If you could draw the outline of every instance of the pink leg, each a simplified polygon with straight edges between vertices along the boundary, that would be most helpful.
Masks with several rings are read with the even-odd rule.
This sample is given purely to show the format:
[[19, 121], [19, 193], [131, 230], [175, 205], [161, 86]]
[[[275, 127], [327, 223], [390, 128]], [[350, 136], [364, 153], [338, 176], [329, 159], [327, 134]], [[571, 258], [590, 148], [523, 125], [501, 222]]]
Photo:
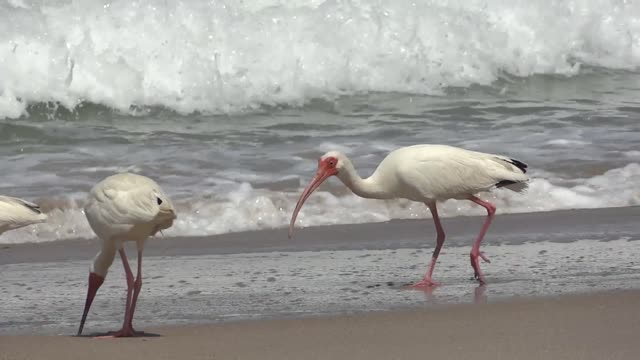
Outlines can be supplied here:
[[436, 203], [425, 203], [429, 208], [432, 214], [436, 229], [437, 233], [437, 241], [436, 246], [433, 253], [432, 258], [427, 271], [425, 275], [424, 279], [417, 283], [412, 286], [417, 288], [437, 286], [440, 285], [432, 280], [432, 276], [437, 260], [445, 239], [445, 234], [438, 215]]
[[142, 283], [142, 277], [141, 273], [142, 263], [142, 251], [138, 251], [137, 271], [137, 275], [135, 280], [132, 299], [130, 307], [130, 316], [128, 325], [133, 331], [135, 335], [139, 336], [144, 334], [144, 332], [140, 332], [133, 330], [132, 322], [136, 306], [138, 296], [140, 292]]
[[488, 215], [486, 220], [482, 227], [478, 236], [473, 245], [470, 255], [471, 266], [473, 267], [474, 271], [474, 277], [482, 284], [486, 284], [483, 273], [481, 271], [478, 258], [482, 258], [484, 261], [489, 262], [489, 260], [480, 250], [480, 245], [490, 225], [496, 211], [496, 207], [492, 204], [476, 197], [472, 195], [468, 199], [479, 205], [484, 207], [487, 211]]
[[124, 249], [122, 248], [118, 250], [122, 260], [127, 282], [127, 295], [125, 311], [125, 316], [122, 328], [119, 330], [114, 332], [110, 332], [108, 336], [101, 336], [97, 338], [130, 337], [135, 336], [135, 332], [130, 325], [132, 320], [132, 314], [131, 309], [132, 301], [132, 297], [135, 285], [133, 275], [128, 262]]

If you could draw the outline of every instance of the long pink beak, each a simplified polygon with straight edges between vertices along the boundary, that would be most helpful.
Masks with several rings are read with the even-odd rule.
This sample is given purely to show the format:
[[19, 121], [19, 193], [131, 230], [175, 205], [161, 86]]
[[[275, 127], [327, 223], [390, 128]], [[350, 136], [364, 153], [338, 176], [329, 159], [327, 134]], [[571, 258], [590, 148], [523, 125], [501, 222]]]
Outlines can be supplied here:
[[293, 236], [293, 232], [295, 223], [298, 213], [309, 196], [328, 178], [332, 176], [337, 174], [336, 168], [330, 168], [323, 162], [319, 161], [318, 170], [316, 176], [312, 180], [309, 185], [305, 188], [298, 201], [294, 210], [290, 223], [288, 235], [290, 240]]
[[104, 280], [104, 278], [92, 272], [89, 275], [88, 286], [88, 290], [84, 309], [83, 314], [77, 336], [81, 336], [83, 329], [89, 310], [97, 292]]

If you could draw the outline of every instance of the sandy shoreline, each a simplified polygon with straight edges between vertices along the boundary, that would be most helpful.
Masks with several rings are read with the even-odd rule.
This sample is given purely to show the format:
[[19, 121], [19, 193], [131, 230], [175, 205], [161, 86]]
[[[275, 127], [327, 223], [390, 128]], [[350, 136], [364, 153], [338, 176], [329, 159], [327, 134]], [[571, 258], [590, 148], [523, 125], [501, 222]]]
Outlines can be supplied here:
[[[433, 245], [433, 229], [430, 220], [408, 221], [301, 229], [294, 240], [288, 240], [284, 229], [200, 238], [160, 238], [149, 241], [143, 270], [144, 282], [136, 315], [137, 327], [207, 324], [240, 320], [330, 316], [363, 312], [408, 309], [427, 309], [445, 304], [504, 301], [514, 297], [540, 297], [640, 289], [640, 231], [637, 221], [640, 216], [640, 207], [617, 208], [506, 215], [498, 216], [483, 248], [493, 262], [483, 265], [489, 285], [482, 289], [472, 280], [468, 257], [471, 242], [483, 220], [479, 217], [459, 217], [444, 220], [449, 233], [435, 276], [444, 285], [427, 294], [403, 289], [403, 285], [418, 280], [424, 273]], [[95, 239], [39, 244], [8, 245], [0, 250], [0, 295], [4, 303], [0, 310], [0, 335], [65, 335], [75, 333], [84, 301], [89, 264], [97, 249]], [[97, 297], [87, 322], [87, 331], [104, 331], [120, 324], [125, 290], [122, 267], [115, 263]]]
[[160, 336], [131, 339], [105, 340], [67, 336], [0, 336], [0, 360], [41, 359], [92, 359], [96, 360], [118, 358], [191, 359], [369, 359], [492, 359], [636, 359], [640, 348], [637, 336], [640, 330], [640, 291], [620, 292], [505, 302], [489, 304], [448, 306], [429, 310], [373, 313], [348, 316], [277, 320], [250, 321], [200, 326], [170, 326], [144, 329]]

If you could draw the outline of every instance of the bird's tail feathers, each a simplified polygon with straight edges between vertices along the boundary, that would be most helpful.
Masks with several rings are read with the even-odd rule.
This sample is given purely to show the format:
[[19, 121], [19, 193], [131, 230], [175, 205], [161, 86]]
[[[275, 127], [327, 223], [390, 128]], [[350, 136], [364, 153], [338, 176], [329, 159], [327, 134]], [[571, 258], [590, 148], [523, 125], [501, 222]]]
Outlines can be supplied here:
[[506, 157], [497, 155], [493, 156], [499, 160], [503, 161], [517, 168], [518, 170], [524, 174], [528, 172], [527, 171], [528, 165], [525, 163], [516, 159]]
[[47, 222], [48, 217], [45, 213], [41, 213], [37, 216], [38, 218], [38, 223], [42, 223]]
[[44, 213], [42, 211], [39, 205], [34, 203], [29, 202], [21, 199], [15, 199], [20, 201], [20, 203], [31, 211], [34, 216], [30, 219], [34, 224], [37, 223], [43, 223], [47, 221], [48, 216]]
[[177, 218], [176, 212], [175, 211], [172, 207], [168, 208], [164, 208], [162, 207], [159, 209], [158, 216], [164, 219], [169, 219], [173, 220]]
[[529, 185], [529, 181], [523, 181], [519, 182], [507, 180], [504, 180], [499, 182], [495, 185], [497, 189], [503, 187], [515, 192], [522, 193], [526, 192], [528, 189]]

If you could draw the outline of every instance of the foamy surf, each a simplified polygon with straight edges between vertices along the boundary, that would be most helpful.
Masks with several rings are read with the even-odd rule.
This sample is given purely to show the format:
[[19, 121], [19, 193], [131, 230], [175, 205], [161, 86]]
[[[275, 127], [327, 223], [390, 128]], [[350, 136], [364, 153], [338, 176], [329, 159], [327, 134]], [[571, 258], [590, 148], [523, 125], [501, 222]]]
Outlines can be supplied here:
[[298, 106], [317, 98], [332, 99], [347, 94], [390, 92], [418, 94], [441, 94], [446, 88], [493, 84], [497, 80], [538, 74], [572, 76], [582, 73], [583, 67], [632, 70], [640, 66], [640, 7], [635, 1], [589, 0], [567, 2], [490, 0], [466, 1], [397, 1], [391, 2], [302, 0], [283, 2], [276, 0], [240, 2], [81, 1], [13, 0], [0, 4], [0, 80], [0, 118], [15, 118], [27, 114], [28, 105], [52, 102], [74, 110], [90, 102], [132, 114], [153, 105], [185, 114], [195, 112], [231, 113], [278, 105]]
[[[197, 236], [266, 229], [283, 228], [287, 226], [300, 192], [282, 191], [254, 188], [249, 183], [240, 183], [233, 190], [218, 193], [208, 199], [179, 198], [175, 202], [179, 216], [173, 227], [163, 233], [167, 236]], [[498, 213], [515, 213], [538, 212], [566, 209], [617, 207], [640, 205], [640, 164], [632, 163], [622, 168], [612, 169], [600, 175], [584, 179], [565, 180], [569, 185], [559, 185], [558, 181], [534, 177], [526, 193], [520, 194], [502, 189], [480, 195], [497, 205]], [[425, 205], [407, 200], [374, 200], [364, 199], [340, 190], [341, 185], [337, 185], [328, 191], [323, 187], [310, 198], [299, 216], [297, 226], [305, 226], [382, 222], [393, 219], [430, 218]], [[43, 200], [49, 216], [49, 222], [3, 234], [0, 238], [0, 243], [44, 242], [77, 238], [94, 238], [82, 211], [83, 199], [79, 193], [72, 199]], [[449, 200], [440, 206], [440, 214], [444, 217], [472, 215], [483, 215], [485, 211], [469, 202]]]

